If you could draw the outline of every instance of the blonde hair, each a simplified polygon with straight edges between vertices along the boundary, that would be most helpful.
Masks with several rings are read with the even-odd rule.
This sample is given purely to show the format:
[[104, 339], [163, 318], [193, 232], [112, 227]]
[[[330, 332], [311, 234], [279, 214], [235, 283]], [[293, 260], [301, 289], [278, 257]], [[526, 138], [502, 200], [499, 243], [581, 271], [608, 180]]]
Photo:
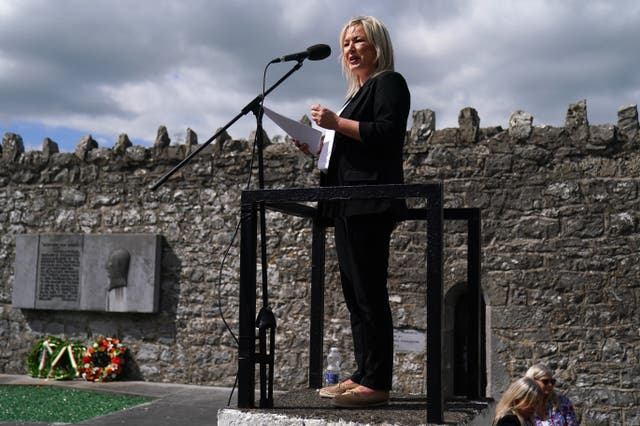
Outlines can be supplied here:
[[361, 24], [368, 40], [372, 44], [376, 51], [376, 59], [377, 63], [373, 76], [387, 70], [394, 71], [394, 53], [390, 37], [388, 31], [383, 23], [375, 17], [369, 16], [359, 16], [351, 19], [346, 23], [341, 32], [339, 41], [341, 48], [340, 60], [343, 72], [348, 82], [347, 98], [352, 97], [361, 87], [358, 77], [350, 71], [342, 48], [348, 29]]
[[499, 419], [510, 413], [514, 414], [518, 417], [520, 424], [524, 425], [526, 420], [515, 407], [522, 402], [529, 406], [533, 405], [537, 407], [542, 397], [542, 392], [536, 381], [528, 377], [523, 377], [511, 383], [496, 406], [496, 412], [493, 423], [495, 425]]
[[[535, 380], [540, 380], [545, 377], [553, 378], [554, 375], [552, 370], [549, 367], [542, 363], [538, 363], [531, 366], [526, 372], [525, 376], [531, 378]], [[548, 398], [551, 400], [553, 408], [557, 409], [559, 405], [559, 398], [556, 392], [554, 387]]]

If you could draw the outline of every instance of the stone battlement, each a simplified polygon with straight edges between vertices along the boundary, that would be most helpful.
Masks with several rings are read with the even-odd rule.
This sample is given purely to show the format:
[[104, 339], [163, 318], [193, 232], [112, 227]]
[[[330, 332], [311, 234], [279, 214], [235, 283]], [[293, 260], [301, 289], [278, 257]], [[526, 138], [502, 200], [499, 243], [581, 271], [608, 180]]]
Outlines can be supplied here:
[[[514, 111], [510, 116], [508, 130], [498, 126], [480, 129], [480, 118], [474, 108], [465, 108], [460, 111], [458, 128], [436, 130], [435, 112], [428, 110], [421, 110], [413, 112], [413, 123], [408, 136], [411, 141], [424, 141], [431, 136], [433, 144], [443, 140], [447, 143], [475, 143], [482, 139], [490, 138], [505, 131], [513, 138], [522, 141], [529, 139], [534, 131], [559, 132], [559, 128], [543, 125], [533, 126], [533, 115], [521, 110]], [[172, 145], [166, 126], [159, 126], [156, 139], [152, 147], [133, 146], [127, 134], [121, 134], [112, 148], [101, 148], [91, 135], [87, 135], [79, 141], [73, 154], [80, 160], [92, 163], [103, 163], [107, 161], [119, 161], [137, 163], [150, 160], [160, 160], [164, 162], [179, 161], [198, 145], [197, 134], [187, 128], [184, 145]], [[639, 131], [637, 105], [622, 106], [618, 111], [618, 124], [589, 125], [587, 114], [586, 99], [569, 106], [566, 117], [564, 131], [572, 135], [572, 139], [586, 142], [584, 148], [587, 152], [604, 153], [614, 150], [634, 148], [632, 142], [637, 138]], [[58, 144], [49, 138], [44, 138], [41, 151], [25, 152], [22, 136], [12, 133], [5, 133], [0, 148], [1, 159], [7, 163], [34, 164], [42, 164], [60, 155]], [[219, 151], [226, 142], [228, 149], [241, 150], [246, 148], [246, 140], [233, 141], [229, 135], [224, 133], [214, 143], [212, 150]], [[277, 135], [271, 143], [282, 141], [281, 137]], [[248, 138], [252, 141], [255, 133]]]

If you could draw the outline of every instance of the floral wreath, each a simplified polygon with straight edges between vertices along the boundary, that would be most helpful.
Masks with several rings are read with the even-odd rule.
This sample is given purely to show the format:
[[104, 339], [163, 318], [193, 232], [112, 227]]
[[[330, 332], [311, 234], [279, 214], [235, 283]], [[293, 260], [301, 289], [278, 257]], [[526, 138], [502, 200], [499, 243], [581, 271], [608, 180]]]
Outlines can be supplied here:
[[84, 344], [77, 342], [66, 342], [54, 336], [39, 340], [32, 349], [28, 357], [27, 361], [29, 373], [33, 378], [42, 378], [59, 380], [70, 379], [80, 376], [79, 362], [85, 350]]
[[83, 378], [88, 381], [101, 382], [106, 382], [117, 379], [123, 372], [124, 358], [126, 351], [126, 347], [120, 343], [120, 339], [114, 338], [100, 337], [90, 346], [87, 349], [82, 360], [83, 365], [81, 369]]

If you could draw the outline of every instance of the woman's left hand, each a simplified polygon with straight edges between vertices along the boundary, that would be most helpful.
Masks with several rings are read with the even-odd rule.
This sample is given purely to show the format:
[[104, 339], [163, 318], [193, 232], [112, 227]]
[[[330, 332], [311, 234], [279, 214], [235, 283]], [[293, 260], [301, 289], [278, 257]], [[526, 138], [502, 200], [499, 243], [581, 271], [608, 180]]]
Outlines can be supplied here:
[[310, 152], [310, 150], [308, 144], [304, 143], [302, 143], [299, 141], [295, 139], [294, 138], [293, 142], [296, 147], [301, 151], [307, 155], [310, 156], [314, 155]]

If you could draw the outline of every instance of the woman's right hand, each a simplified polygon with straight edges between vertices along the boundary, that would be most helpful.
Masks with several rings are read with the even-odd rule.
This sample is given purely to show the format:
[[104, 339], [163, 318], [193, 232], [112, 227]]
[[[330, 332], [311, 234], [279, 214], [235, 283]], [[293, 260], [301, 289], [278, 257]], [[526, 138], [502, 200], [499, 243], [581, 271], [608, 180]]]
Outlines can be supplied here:
[[326, 129], [334, 130], [338, 130], [338, 121], [340, 117], [334, 112], [331, 110], [318, 104], [311, 105], [311, 117], [314, 122], [319, 126]]

